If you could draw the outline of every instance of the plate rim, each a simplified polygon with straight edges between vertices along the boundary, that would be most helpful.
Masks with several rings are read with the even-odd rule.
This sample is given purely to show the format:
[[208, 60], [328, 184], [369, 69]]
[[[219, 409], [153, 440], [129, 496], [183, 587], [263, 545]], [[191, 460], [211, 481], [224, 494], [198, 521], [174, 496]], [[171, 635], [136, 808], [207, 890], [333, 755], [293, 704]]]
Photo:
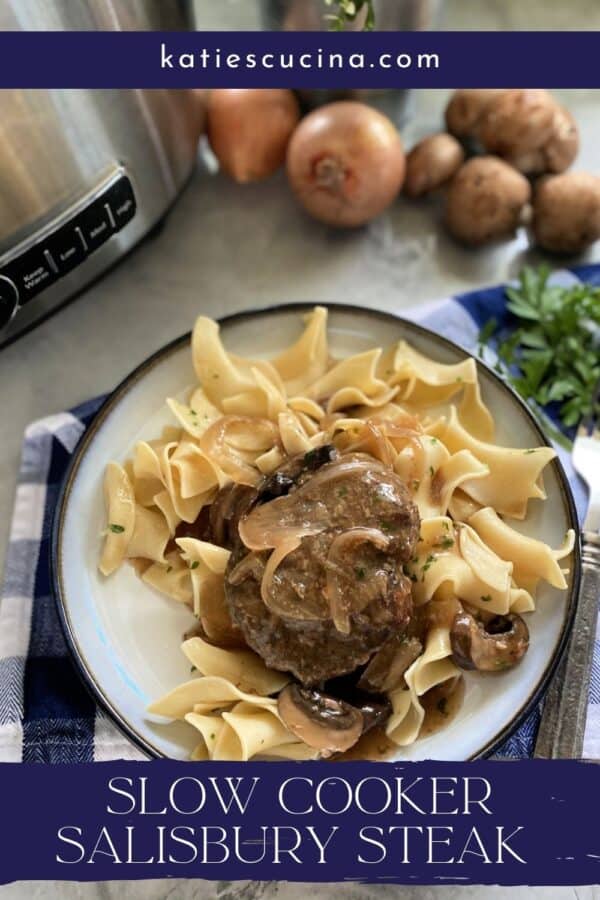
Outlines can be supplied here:
[[[51, 588], [65, 640], [79, 677], [94, 700], [120, 731], [151, 759], [170, 758], [141, 734], [118, 710], [99, 684], [87, 663], [69, 616], [62, 577], [61, 558], [62, 535], [66, 511], [74, 481], [88, 447], [110, 413], [127, 393], [156, 365], [191, 341], [193, 331], [189, 330], [156, 350], [130, 371], [106, 397], [77, 442], [62, 480], [52, 518], [49, 563]], [[574, 563], [571, 589], [567, 598], [567, 607], [556, 647], [536, 685], [509, 722], [479, 749], [468, 757], [468, 761], [489, 757], [516, 732], [541, 698], [564, 655], [571, 632], [579, 600], [581, 576], [581, 532], [573, 493], [558, 454], [551, 462], [557, 478], [563, 503], [576, 537], [573, 552]], [[324, 306], [329, 310], [370, 316], [393, 322], [422, 335], [447, 348], [470, 357], [521, 409], [538, 435], [541, 445], [553, 447], [526, 402], [490, 365], [457, 343], [417, 322], [388, 311], [348, 303], [298, 301], [238, 311], [215, 319], [220, 327], [259, 317], [293, 312], [306, 313], [318, 306]], [[398, 762], [392, 758], [383, 762]]]

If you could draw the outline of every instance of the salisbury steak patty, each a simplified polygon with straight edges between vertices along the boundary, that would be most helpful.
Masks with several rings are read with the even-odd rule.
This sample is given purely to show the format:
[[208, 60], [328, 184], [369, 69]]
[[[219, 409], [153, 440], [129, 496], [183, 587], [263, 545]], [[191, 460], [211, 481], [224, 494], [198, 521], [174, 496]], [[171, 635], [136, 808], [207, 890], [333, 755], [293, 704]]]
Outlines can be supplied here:
[[[316, 469], [309, 453], [305, 465], [287, 464], [285, 472], [293, 471], [293, 479], [274, 479], [285, 484], [288, 493], [260, 502], [273, 494], [257, 489], [253, 505], [244, 504], [225, 579], [226, 600], [232, 620], [242, 630], [245, 640], [272, 668], [292, 672], [304, 685], [313, 685], [351, 671], [367, 661], [389, 636], [405, 629], [412, 611], [410, 581], [402, 574], [402, 564], [413, 555], [419, 532], [419, 515], [403, 481], [387, 466], [365, 454], [350, 454], [339, 457], [332, 453], [321, 457], [332, 460]], [[271, 553], [280, 555], [282, 561], [273, 569]]]

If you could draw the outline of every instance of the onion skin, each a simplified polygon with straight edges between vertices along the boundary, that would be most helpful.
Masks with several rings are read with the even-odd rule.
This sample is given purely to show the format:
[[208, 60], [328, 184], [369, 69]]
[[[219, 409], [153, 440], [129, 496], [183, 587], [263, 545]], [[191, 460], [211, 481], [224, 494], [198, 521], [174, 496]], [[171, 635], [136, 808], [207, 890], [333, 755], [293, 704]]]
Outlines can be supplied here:
[[396, 197], [404, 180], [406, 164], [402, 141], [392, 122], [382, 114], [362, 103], [351, 101], [340, 101], [323, 106], [306, 116], [295, 131], [289, 144], [287, 156], [287, 173], [292, 188], [303, 207], [318, 220], [339, 227], [356, 227], [366, 224], [389, 206]]
[[208, 104], [207, 136], [211, 147], [223, 170], [239, 183], [246, 183], [267, 178], [283, 165], [289, 140], [300, 118], [299, 106], [293, 91], [280, 89], [216, 89], [211, 91]]

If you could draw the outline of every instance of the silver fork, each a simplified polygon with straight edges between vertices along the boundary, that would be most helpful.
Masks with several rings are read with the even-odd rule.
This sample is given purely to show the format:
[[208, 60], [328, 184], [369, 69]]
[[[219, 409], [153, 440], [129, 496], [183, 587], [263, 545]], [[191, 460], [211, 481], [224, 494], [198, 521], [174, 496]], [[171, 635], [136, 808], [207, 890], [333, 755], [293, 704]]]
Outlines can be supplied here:
[[[537, 758], [579, 758], [582, 754], [590, 679], [600, 590], [600, 416], [593, 412], [579, 427], [573, 449], [573, 466], [589, 487], [589, 507], [582, 531], [582, 581], [571, 635], [562, 660], [547, 693], [534, 753]], [[600, 396], [599, 388], [592, 409], [597, 409]]]

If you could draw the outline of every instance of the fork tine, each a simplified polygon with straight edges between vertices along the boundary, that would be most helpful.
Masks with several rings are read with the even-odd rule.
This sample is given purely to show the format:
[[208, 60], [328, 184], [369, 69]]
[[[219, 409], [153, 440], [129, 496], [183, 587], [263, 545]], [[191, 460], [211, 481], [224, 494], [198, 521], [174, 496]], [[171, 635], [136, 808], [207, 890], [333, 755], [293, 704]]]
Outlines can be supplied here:
[[581, 421], [577, 429], [576, 436], [580, 438], [587, 437], [589, 433], [588, 428], [588, 417]]

